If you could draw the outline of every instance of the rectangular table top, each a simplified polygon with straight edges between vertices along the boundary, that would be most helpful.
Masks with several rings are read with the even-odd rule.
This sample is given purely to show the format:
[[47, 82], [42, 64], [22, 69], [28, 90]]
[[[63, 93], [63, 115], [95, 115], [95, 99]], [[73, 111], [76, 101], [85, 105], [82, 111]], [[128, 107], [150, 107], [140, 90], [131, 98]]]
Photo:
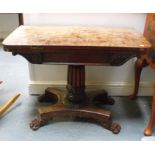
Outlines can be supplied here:
[[151, 44], [138, 32], [134, 29], [130, 28], [110, 28], [106, 27], [78, 26], [20, 26], [6, 38], [3, 42], [3, 47], [5, 51], [13, 52], [13, 55], [19, 54], [26, 58], [30, 62], [35, 64], [48, 63], [58, 64], [91, 65], [112, 65], [116, 66], [121, 65], [130, 59], [138, 56], [143, 53], [147, 53], [151, 48]]
[[43, 47], [52, 46], [63, 46], [94, 47], [112, 47], [139, 48], [150, 48], [151, 44], [144, 38], [142, 34], [131, 28], [119, 28], [99, 27], [95, 27], [91, 26], [87, 27], [83, 26], [20, 26], [6, 38], [3, 42], [3, 46], [5, 47], [9, 47], [13, 46], [15, 47], [30, 46], [39, 46]]

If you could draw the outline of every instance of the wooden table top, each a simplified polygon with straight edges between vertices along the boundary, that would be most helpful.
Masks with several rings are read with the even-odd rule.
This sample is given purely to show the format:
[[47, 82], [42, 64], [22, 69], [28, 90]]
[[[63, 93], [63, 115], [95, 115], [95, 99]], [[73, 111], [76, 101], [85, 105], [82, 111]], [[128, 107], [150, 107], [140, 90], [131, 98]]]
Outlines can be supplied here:
[[3, 47], [5, 51], [11, 52], [15, 55], [17, 54], [21, 55], [26, 58], [30, 62], [35, 64], [48, 63], [60, 64], [89, 65], [114, 65], [116, 66], [121, 65], [130, 59], [138, 56], [143, 53], [147, 53], [151, 48], [151, 44], [138, 32], [134, 29], [130, 28], [115, 28], [95, 27], [73, 26], [55, 26], [57, 27], [49, 26], [20, 26], [6, 38], [3, 42]]
[[20, 26], [6, 38], [3, 42], [3, 46], [6, 47], [12, 46], [16, 47], [29, 46], [74, 46], [93, 47], [91, 46], [98, 47], [116, 47], [135, 48], [150, 48], [151, 44], [138, 32], [134, 29], [130, 28], [117, 28], [99, 27], [95, 27], [73, 26], [55, 26], [57, 27], [51, 26]]

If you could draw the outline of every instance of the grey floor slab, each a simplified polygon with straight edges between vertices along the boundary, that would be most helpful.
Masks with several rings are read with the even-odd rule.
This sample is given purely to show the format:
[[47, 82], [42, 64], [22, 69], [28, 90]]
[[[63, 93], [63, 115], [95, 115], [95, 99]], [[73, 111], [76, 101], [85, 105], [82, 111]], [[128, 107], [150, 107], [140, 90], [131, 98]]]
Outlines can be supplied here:
[[67, 120], [57, 121], [52, 122], [52, 123], [41, 128], [37, 131], [33, 131], [29, 128], [29, 124], [32, 119], [36, 116], [37, 112], [37, 107], [39, 107], [39, 104], [37, 100], [37, 96], [29, 96], [28, 91], [28, 82], [29, 78], [28, 73], [28, 65], [26, 60], [20, 56], [13, 57], [10, 53], [4, 52], [0, 47], [0, 80], [4, 80], [4, 83], [0, 85], [0, 106], [7, 101], [9, 97], [14, 95], [14, 94], [19, 92], [23, 95], [19, 99], [1, 119], [0, 117], [0, 140], [15, 140], [19, 141], [26, 140], [59, 140], [63, 141], [65, 140], [69, 140], [77, 141], [81, 140], [112, 141], [116, 141], [125, 140], [130, 141], [151, 140], [155, 140], [154, 136], [148, 137], [143, 136], [143, 131], [146, 126], [147, 122], [149, 118], [152, 100], [152, 97], [138, 97], [135, 101], [131, 101], [126, 97], [114, 97], [116, 103], [112, 106], [106, 106], [106, 108], [112, 110], [114, 121], [118, 121], [121, 125], [122, 129], [118, 135], [113, 134], [109, 131], [96, 124], [91, 123], [87, 122], [75, 122]]

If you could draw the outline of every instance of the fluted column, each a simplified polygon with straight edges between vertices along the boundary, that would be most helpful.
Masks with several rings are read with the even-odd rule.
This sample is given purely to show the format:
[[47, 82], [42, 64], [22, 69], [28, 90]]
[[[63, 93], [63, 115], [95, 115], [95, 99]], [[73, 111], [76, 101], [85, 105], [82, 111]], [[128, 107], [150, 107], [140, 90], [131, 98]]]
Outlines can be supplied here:
[[85, 66], [81, 65], [69, 65], [68, 68], [67, 85], [67, 99], [72, 102], [80, 102], [84, 100], [85, 100]]

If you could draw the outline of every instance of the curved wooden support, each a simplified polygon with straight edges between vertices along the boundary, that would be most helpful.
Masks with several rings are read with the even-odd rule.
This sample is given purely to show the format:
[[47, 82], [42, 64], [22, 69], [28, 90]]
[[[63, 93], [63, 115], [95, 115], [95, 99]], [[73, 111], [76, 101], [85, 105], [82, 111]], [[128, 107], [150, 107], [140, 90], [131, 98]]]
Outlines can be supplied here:
[[23, 57], [28, 61], [33, 64], [42, 64], [43, 62], [43, 54], [38, 52], [39, 53], [31, 53], [33, 52], [29, 53], [21, 53], [13, 52], [12, 55], [14, 56], [19, 55]]
[[137, 96], [139, 87], [139, 83], [142, 70], [144, 67], [148, 66], [148, 64], [145, 59], [140, 59], [140, 58], [136, 60], [135, 65], [135, 76], [134, 85], [134, 89], [133, 93], [128, 97], [131, 99], [135, 99]]
[[153, 98], [152, 107], [150, 119], [148, 125], [145, 129], [144, 131], [144, 135], [149, 136], [153, 135], [152, 134], [155, 121], [155, 85], [154, 83], [153, 90]]
[[80, 108], [74, 108], [68, 107], [63, 104], [57, 104], [52, 106], [40, 108], [39, 111], [39, 117], [35, 119], [31, 122], [30, 127], [34, 130], [36, 130], [42, 126], [46, 125], [47, 123], [55, 117], [63, 117], [61, 118], [68, 117], [74, 117], [90, 119], [94, 120], [99, 123], [105, 128], [110, 130], [114, 133], [116, 134], [119, 133], [121, 128], [119, 124], [116, 123], [112, 124], [111, 117], [111, 112], [106, 110], [104, 110], [100, 108], [96, 108], [88, 106]]
[[[39, 119], [41, 120], [40, 122], [40, 126], [42, 126], [42, 120], [46, 120], [44, 119], [45, 117], [47, 122], [53, 118], [54, 117], [74, 117], [89, 118], [93, 119], [101, 123], [104, 127], [108, 128], [110, 127], [111, 117], [111, 113], [108, 111], [102, 110], [98, 108], [99, 109], [95, 109], [90, 107], [85, 107], [77, 109], [76, 108], [72, 108], [65, 106], [63, 105], [65, 104], [57, 105], [58, 104], [48, 107], [44, 107], [39, 109], [39, 113], [40, 117]], [[34, 125], [32, 129], [34, 129], [35, 126]]]
[[7, 111], [8, 108], [17, 100], [20, 95], [21, 94], [18, 94], [16, 95], [11, 98], [10, 99], [10, 100], [5, 103], [0, 109], [0, 116], [6, 111]]
[[38, 100], [41, 102], [47, 102], [58, 103], [62, 103], [63, 101], [62, 100], [64, 99], [64, 95], [63, 91], [59, 90], [61, 89], [53, 88], [50, 87], [46, 89], [44, 94], [40, 96]]
[[0, 84], [4, 82], [2, 81], [0, 81]]
[[110, 130], [114, 133], [116, 134], [119, 133], [121, 128], [119, 124], [118, 123], [114, 123], [112, 124], [111, 112], [110, 111], [99, 108], [93, 105], [90, 100], [84, 100], [85, 104], [79, 104], [75, 102], [75, 103], [72, 102], [67, 99], [67, 95], [62, 91], [58, 89], [50, 88], [49, 88], [45, 90], [45, 94], [41, 96], [40, 101], [52, 102], [56, 104], [49, 106], [40, 108], [39, 111], [39, 117], [35, 119], [30, 123], [30, 127], [34, 130], [36, 130], [42, 126], [46, 125], [53, 117], [73, 117], [84, 118], [94, 120], [99, 123], [105, 128]]

